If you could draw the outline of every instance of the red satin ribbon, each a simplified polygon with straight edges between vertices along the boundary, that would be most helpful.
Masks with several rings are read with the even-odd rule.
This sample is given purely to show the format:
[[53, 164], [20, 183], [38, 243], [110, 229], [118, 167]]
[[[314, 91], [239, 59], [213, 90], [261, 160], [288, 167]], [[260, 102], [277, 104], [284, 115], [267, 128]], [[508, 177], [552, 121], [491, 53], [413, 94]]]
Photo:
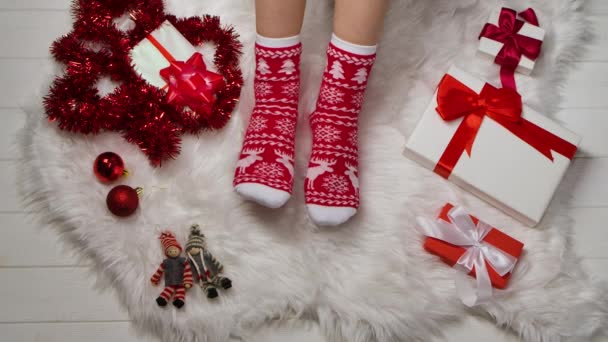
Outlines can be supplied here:
[[470, 157], [475, 139], [485, 115], [498, 123], [553, 162], [552, 150], [570, 159], [574, 157], [577, 147], [569, 142], [522, 118], [522, 103], [520, 95], [512, 88], [496, 88], [486, 83], [479, 95], [449, 74], [444, 76], [438, 87], [437, 101], [439, 105], [436, 109], [443, 120], [447, 121], [464, 118], [460, 124], [433, 171], [445, 178], [449, 177], [465, 150]]
[[512, 9], [502, 8], [499, 17], [498, 25], [487, 23], [484, 27], [479, 37], [485, 37], [503, 43], [503, 47], [496, 56], [495, 62], [501, 66], [500, 75], [503, 87], [508, 88], [516, 89], [515, 76], [515, 71], [520, 62], [522, 55], [533, 60], [537, 59], [541, 51], [542, 41], [519, 34], [519, 32], [526, 21], [534, 26], [539, 26], [539, 21], [532, 7], [518, 14], [525, 21], [517, 19], [518, 13]]
[[170, 52], [157, 40], [151, 34], [146, 37], [156, 49], [170, 62], [170, 66], [160, 71], [160, 75], [168, 84], [162, 89], [168, 89], [167, 98], [168, 103], [174, 103], [182, 106], [186, 106], [195, 111], [201, 113], [210, 114], [216, 99], [215, 94], [225, 83], [222, 76], [207, 70], [202, 54], [196, 52], [185, 62], [176, 60]]

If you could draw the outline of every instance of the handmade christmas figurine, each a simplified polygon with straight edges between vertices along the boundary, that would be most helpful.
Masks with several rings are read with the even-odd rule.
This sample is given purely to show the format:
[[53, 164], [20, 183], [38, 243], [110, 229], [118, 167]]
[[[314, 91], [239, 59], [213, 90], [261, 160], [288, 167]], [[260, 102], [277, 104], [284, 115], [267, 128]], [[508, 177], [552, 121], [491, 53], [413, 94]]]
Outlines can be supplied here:
[[232, 287], [232, 283], [230, 279], [221, 275], [223, 271], [223, 265], [218, 261], [214, 257], [208, 250], [205, 245], [205, 237], [201, 233], [198, 225], [193, 225], [190, 229], [190, 235], [186, 245], [186, 252], [193, 274], [194, 278], [206, 294], [208, 298], [214, 298], [218, 296], [217, 288], [228, 289]]
[[179, 309], [185, 304], [185, 293], [187, 289], [191, 288], [192, 284], [192, 274], [190, 264], [186, 258], [181, 255], [183, 249], [171, 232], [163, 232], [159, 238], [161, 241], [164, 253], [167, 257], [161, 264], [155, 274], [152, 276], [151, 281], [154, 285], [158, 285], [164, 273], [165, 288], [156, 300], [159, 306], [166, 306], [169, 300], [173, 297], [173, 305]]
[[[358, 117], [363, 105], [366, 88], [376, 55], [376, 46], [380, 35], [387, 0], [363, 0], [359, 1], [335, 0], [334, 33], [327, 49], [327, 61], [315, 109], [309, 117], [313, 137], [305, 188], [306, 205], [311, 219], [318, 225], [338, 225], [345, 222], [356, 213], [359, 205], [358, 140]], [[300, 64], [302, 49], [300, 35], [306, 0], [269, 0], [256, 2], [257, 39], [255, 47], [256, 69], [254, 81], [255, 103], [235, 173], [234, 184], [236, 192], [246, 198], [271, 208], [279, 208], [287, 202], [291, 195], [294, 176], [294, 146], [300, 94]]]

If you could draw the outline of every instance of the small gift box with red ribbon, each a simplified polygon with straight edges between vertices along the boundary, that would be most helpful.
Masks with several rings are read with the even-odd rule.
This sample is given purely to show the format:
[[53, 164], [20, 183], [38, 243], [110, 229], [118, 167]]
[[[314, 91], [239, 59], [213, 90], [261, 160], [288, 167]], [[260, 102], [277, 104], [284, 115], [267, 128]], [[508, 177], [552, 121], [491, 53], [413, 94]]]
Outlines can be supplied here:
[[473, 193], [531, 227], [539, 222], [573, 158], [580, 140], [578, 136], [532, 109], [523, 105], [519, 94], [512, 88], [497, 88], [453, 66], [442, 79], [432, 100], [406, 144], [406, 155], [445, 178]]
[[207, 69], [202, 55], [169, 21], [165, 21], [132, 49], [130, 54], [135, 71], [150, 84], [167, 91], [167, 102], [182, 107], [187, 107], [196, 112], [209, 115], [216, 100], [215, 93], [225, 85], [224, 77]]
[[529, 75], [534, 68], [536, 61], [539, 56], [542, 44], [546, 31], [539, 27], [539, 23], [535, 12], [531, 8], [519, 13], [512, 9], [506, 8], [502, 8], [501, 10], [492, 12], [489, 21], [484, 27], [479, 37], [479, 50], [483, 55], [491, 57], [498, 64], [504, 68], [503, 73], [509, 70], [513, 72], [515, 71]]
[[457, 290], [460, 297], [467, 306], [474, 306], [488, 300], [492, 295], [492, 287], [502, 289], [506, 287], [512, 272], [522, 252], [524, 244], [499, 230], [469, 214], [464, 208], [454, 206], [449, 203], [443, 207], [435, 220], [419, 217], [416, 228], [421, 233], [426, 236], [423, 247], [429, 252], [438, 256], [451, 267], [458, 268], [476, 278], [476, 287], [471, 286], [469, 282], [460, 278], [456, 279]]

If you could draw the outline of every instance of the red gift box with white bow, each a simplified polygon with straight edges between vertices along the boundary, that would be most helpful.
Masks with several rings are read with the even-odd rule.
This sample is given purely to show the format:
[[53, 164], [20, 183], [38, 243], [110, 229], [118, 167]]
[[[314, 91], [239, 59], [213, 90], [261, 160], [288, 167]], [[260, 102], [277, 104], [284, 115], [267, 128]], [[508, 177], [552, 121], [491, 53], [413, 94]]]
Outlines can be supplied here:
[[452, 267], [460, 269], [471, 276], [476, 278], [476, 286], [471, 286], [469, 281], [456, 277], [456, 286], [459, 296], [466, 305], [473, 306], [488, 300], [493, 294], [492, 287], [504, 290], [523, 251], [524, 244], [494, 227], [469, 214], [464, 208], [447, 203], [442, 209], [435, 220], [423, 218], [418, 218], [416, 229], [426, 236], [423, 247], [429, 252], [438, 256], [446, 263]]

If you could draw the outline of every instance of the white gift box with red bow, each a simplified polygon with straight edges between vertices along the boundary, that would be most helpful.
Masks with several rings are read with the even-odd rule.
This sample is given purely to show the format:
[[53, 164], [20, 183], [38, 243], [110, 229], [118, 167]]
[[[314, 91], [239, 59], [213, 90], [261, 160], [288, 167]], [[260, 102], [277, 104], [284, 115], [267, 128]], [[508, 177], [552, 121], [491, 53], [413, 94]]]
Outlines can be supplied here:
[[[494, 60], [503, 48], [505, 44], [501, 42], [482, 36], [479, 40], [478, 52], [480, 56]], [[545, 30], [528, 22], [524, 22], [523, 25], [517, 34], [535, 39], [543, 42], [546, 33]], [[536, 63], [536, 60], [528, 58], [523, 54], [515, 71], [526, 75], [530, 75], [534, 68]], [[497, 9], [491, 13], [491, 14], [487, 23], [499, 26], [500, 23], [501, 10]]]
[[133, 48], [130, 53], [134, 68], [137, 73], [150, 84], [159, 88], [164, 88], [167, 84], [160, 74], [160, 70], [164, 69], [170, 66], [170, 62], [158, 47], [159, 46], [171, 54], [175, 60], [182, 61], [188, 60], [198, 50], [168, 21], [166, 21], [148, 35], [150, 36], [144, 39]]
[[[561, 181], [581, 140], [577, 135], [525, 105], [521, 113], [521, 118], [569, 148], [568, 157], [552, 150], [546, 153], [549, 157], [487, 115], [482, 116], [480, 125], [474, 136], [469, 156], [465, 150], [458, 154], [455, 164], [446, 166], [443, 162], [447, 149], [465, 119], [461, 118], [446, 121], [438, 113], [437, 91], [406, 144], [405, 155], [478, 196], [524, 223], [533, 227], [540, 221], [557, 187]], [[453, 66], [447, 73], [475, 93], [480, 94], [487, 83]]]

